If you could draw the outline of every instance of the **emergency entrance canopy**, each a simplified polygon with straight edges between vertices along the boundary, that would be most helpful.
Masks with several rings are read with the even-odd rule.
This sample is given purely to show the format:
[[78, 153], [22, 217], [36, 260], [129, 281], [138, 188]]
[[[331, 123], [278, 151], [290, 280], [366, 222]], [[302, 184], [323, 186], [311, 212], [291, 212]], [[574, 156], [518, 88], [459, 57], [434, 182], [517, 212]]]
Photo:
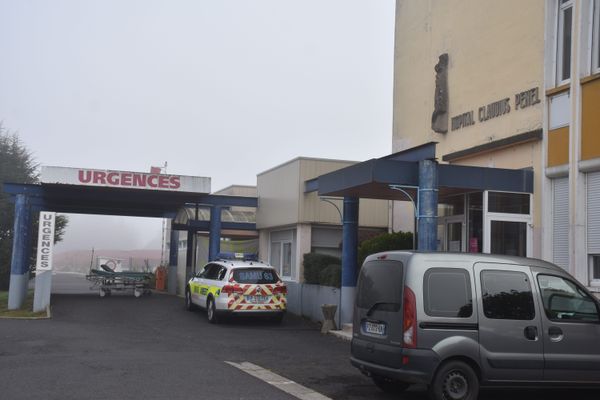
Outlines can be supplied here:
[[43, 166], [41, 170], [41, 182], [44, 184], [55, 184], [78, 185], [129, 189], [156, 190], [197, 193], [210, 193], [211, 180], [207, 177], [183, 176], [178, 175], [158, 174], [124, 171], [90, 169], [47, 166]]

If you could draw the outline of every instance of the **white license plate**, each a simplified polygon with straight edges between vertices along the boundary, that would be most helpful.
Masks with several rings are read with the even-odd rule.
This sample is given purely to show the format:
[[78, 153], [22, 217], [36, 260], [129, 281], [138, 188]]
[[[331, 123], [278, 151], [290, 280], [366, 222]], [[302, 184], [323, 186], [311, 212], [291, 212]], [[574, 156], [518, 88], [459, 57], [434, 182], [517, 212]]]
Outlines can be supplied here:
[[366, 333], [374, 334], [379, 335], [384, 335], [385, 333], [385, 324], [378, 323], [374, 323], [366, 321], [364, 324], [364, 329]]
[[245, 298], [248, 303], [257, 304], [259, 304], [268, 303], [269, 299], [269, 296], [262, 296], [249, 295], [245, 296]]

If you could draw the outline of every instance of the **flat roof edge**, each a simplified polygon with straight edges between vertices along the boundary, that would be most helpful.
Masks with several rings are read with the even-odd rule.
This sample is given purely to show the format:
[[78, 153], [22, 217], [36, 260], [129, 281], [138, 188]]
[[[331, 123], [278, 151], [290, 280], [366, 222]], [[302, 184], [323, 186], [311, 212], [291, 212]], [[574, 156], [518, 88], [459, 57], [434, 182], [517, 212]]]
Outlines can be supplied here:
[[312, 157], [299, 156], [297, 157], [277, 165], [259, 173], [257, 173], [257, 176], [260, 176], [277, 169], [292, 163], [294, 162], [306, 160], [307, 161], [318, 161], [338, 163], [349, 163], [356, 164], [361, 162], [359, 161], [352, 160], [332, 159]]

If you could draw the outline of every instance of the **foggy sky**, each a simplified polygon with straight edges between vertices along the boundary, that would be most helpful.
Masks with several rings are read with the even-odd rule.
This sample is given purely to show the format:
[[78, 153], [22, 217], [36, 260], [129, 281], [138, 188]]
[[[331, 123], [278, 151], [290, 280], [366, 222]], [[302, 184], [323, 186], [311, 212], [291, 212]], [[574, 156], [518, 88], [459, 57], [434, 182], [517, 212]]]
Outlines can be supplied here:
[[[172, 1], [92, 0], [50, 1], [0, 0], [0, 120], [10, 131], [16, 131], [41, 165], [144, 171], [168, 161], [168, 173], [212, 177], [212, 191], [234, 184], [256, 185], [256, 174], [298, 156], [363, 160], [388, 154], [391, 150], [394, 0], [176, 0]], [[125, 228], [122, 217], [89, 219], [74, 216], [62, 248], [94, 245], [92, 237], [87, 244], [81, 234], [91, 221], [104, 238], [117, 230], [128, 233], [114, 241], [124, 245], [143, 246], [160, 234], [160, 220], [138, 220]]]

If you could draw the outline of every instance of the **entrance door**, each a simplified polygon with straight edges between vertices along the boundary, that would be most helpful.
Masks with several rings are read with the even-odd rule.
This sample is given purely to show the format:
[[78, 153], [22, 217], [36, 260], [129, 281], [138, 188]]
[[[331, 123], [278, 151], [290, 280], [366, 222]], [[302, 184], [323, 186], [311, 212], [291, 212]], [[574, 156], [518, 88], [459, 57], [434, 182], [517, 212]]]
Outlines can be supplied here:
[[528, 222], [519, 219], [515, 220], [507, 219], [489, 219], [487, 226], [486, 240], [489, 240], [489, 252], [492, 254], [499, 254], [526, 257], [530, 255], [530, 239]]
[[478, 300], [479, 325], [480, 363], [487, 380], [494, 381], [502, 381], [506, 380], [526, 382], [539, 382], [543, 380], [544, 357], [541, 337], [542, 333], [538, 296], [529, 267], [517, 267], [513, 265], [486, 263], [476, 263], [474, 268]]
[[[484, 214], [484, 225], [483, 252], [486, 253], [528, 257], [532, 256], [532, 232], [531, 199], [529, 195], [491, 192], [486, 192], [484, 198], [484, 210], [488, 210]], [[516, 205], [511, 207], [513, 200]]]
[[466, 252], [464, 221], [464, 214], [455, 216], [439, 218], [440, 223], [438, 225], [438, 251], [462, 252]]
[[528, 216], [520, 216], [498, 215], [489, 213], [486, 217], [484, 233], [484, 253], [529, 257], [532, 255], [532, 235], [531, 218]]

